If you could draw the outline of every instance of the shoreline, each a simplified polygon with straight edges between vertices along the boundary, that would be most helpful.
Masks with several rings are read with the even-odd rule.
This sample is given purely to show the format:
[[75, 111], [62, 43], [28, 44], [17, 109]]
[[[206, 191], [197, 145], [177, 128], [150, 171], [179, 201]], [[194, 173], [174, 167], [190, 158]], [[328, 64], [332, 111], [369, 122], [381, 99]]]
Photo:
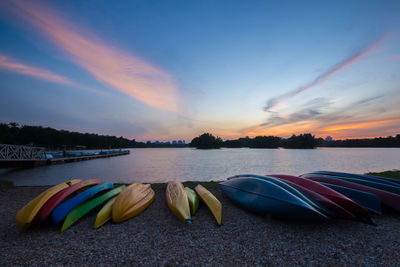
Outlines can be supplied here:
[[354, 221], [334, 219], [324, 222], [299, 223], [292, 221], [283, 221], [256, 215], [243, 210], [234, 205], [222, 192], [218, 187], [209, 189], [221, 202], [223, 207], [223, 225], [219, 227], [204, 203], [193, 218], [193, 227], [188, 227], [173, 215], [166, 204], [164, 188], [155, 188], [156, 196], [154, 202], [143, 213], [120, 224], [107, 223], [96, 231], [93, 226], [97, 212], [90, 213], [65, 232], [60, 234], [59, 227], [49, 224], [37, 226], [26, 230], [19, 229], [14, 220], [16, 212], [28, 202], [49, 187], [47, 186], [0, 187], [0, 214], [3, 218], [0, 222], [0, 250], [2, 255], [0, 262], [1, 266], [18, 265], [98, 265], [183, 266], [199, 265], [204, 266], [286, 266], [351, 265], [396, 265], [400, 260], [400, 233], [398, 229], [400, 214], [389, 211], [380, 216], [372, 214], [371, 217], [378, 226], [373, 226]]

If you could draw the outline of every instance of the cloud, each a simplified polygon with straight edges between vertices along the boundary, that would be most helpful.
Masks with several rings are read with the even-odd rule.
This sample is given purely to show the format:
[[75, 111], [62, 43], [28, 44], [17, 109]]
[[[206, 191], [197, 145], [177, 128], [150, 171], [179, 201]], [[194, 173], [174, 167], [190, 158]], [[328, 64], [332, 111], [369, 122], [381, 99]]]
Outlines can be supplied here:
[[264, 111], [272, 111], [274, 107], [278, 105], [282, 101], [288, 98], [293, 97], [303, 92], [316, 86], [330, 78], [331, 76], [349, 66], [359, 61], [368, 55], [372, 53], [377, 50], [380, 46], [388, 37], [388, 35], [383, 35], [372, 43], [368, 45], [364, 48], [343, 61], [338, 63], [325, 72], [316, 77], [315, 79], [307, 84], [300, 87], [292, 91], [269, 100], [264, 108]]
[[117, 90], [127, 95], [158, 109], [177, 112], [179, 99], [178, 91], [172, 80], [171, 76], [162, 70], [148, 63], [125, 52], [112, 47], [99, 38], [88, 32], [82, 33], [82, 30], [76, 30], [77, 26], [67, 21], [55, 10], [41, 2], [36, 4], [31, 1], [23, 1], [18, 0], [2, 3], [6, 8], [40, 30], [46, 36], [55, 44], [69, 55], [74, 62], [86, 70], [98, 80], [109, 87]]
[[10, 71], [29, 76], [46, 81], [56, 83], [67, 85], [78, 88], [90, 91], [99, 92], [99, 91], [77, 83], [73, 81], [68, 78], [55, 73], [45, 69], [40, 68], [27, 65], [7, 56], [0, 54], [0, 68], [5, 70]]

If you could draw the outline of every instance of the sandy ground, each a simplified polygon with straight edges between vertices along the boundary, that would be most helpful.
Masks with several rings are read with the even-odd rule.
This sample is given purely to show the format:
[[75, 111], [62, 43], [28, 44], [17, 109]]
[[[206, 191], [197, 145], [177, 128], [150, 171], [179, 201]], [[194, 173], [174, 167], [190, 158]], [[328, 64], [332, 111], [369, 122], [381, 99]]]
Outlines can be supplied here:
[[219, 227], [206, 206], [202, 205], [193, 219], [193, 226], [189, 227], [176, 219], [166, 206], [164, 189], [157, 189], [155, 200], [148, 209], [138, 216], [120, 224], [108, 223], [96, 231], [93, 227], [96, 212], [89, 214], [65, 232], [60, 234], [58, 227], [49, 224], [34, 227], [27, 230], [20, 230], [14, 222], [15, 214], [20, 208], [48, 187], [16, 187], [4, 189], [0, 187], [0, 266], [27, 265], [39, 265], [106, 266], [113, 265], [138, 266], [299, 266], [400, 266], [400, 214], [388, 212], [381, 216], [371, 215], [377, 226], [373, 226], [353, 221], [335, 220], [319, 223], [286, 222], [258, 216], [242, 210], [231, 203], [218, 188], [211, 190], [223, 205], [223, 225]]

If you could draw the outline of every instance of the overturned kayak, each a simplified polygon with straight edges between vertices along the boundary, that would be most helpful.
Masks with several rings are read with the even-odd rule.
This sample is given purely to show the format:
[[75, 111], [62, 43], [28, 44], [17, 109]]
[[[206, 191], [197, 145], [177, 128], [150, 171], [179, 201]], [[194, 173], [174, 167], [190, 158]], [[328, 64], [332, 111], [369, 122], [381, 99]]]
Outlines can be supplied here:
[[318, 174], [335, 176], [353, 178], [370, 181], [382, 183], [394, 186], [400, 186], [400, 180], [384, 177], [368, 175], [349, 173], [342, 172], [324, 171], [317, 171], [309, 173], [312, 174]]
[[380, 199], [374, 194], [354, 189], [348, 188], [343, 186], [327, 184], [328, 183], [320, 183], [348, 197], [368, 210], [378, 214], [382, 214], [381, 203]]
[[220, 183], [221, 190], [236, 204], [244, 209], [263, 215], [270, 215], [274, 217], [289, 219], [312, 220], [320, 220], [327, 219], [328, 217], [306, 202], [297, 196], [278, 185], [267, 180], [253, 177], [239, 177]]
[[31, 201], [18, 211], [15, 219], [18, 226], [22, 228], [26, 228], [30, 227], [35, 217], [39, 211], [48, 200], [61, 191], [82, 181], [78, 179], [73, 179], [75, 180], [70, 180], [59, 184], [48, 189], [42, 193], [37, 197]]
[[212, 213], [218, 224], [219, 225], [221, 225], [222, 221], [222, 205], [218, 199], [210, 192], [205, 188], [202, 185], [198, 184], [195, 188], [196, 193], [197, 193], [203, 202], [205, 203]]
[[190, 225], [192, 224], [189, 203], [186, 191], [181, 183], [177, 181], [169, 181], [166, 190], [166, 198], [167, 204], [170, 209], [175, 216], [177, 216], [179, 220], [183, 221]]
[[324, 176], [308, 175], [303, 176], [307, 179], [329, 184], [342, 186], [348, 188], [355, 189], [357, 190], [374, 194], [380, 199], [381, 203], [399, 212], [400, 212], [400, 195], [389, 192], [371, 187], [338, 179], [332, 177]]
[[196, 212], [198, 208], [200, 200], [199, 201], [199, 197], [194, 190], [188, 187], [185, 187], [185, 188], [188, 198], [190, 209], [191, 215], [194, 215]]
[[126, 186], [120, 186], [118, 187], [113, 189], [84, 203], [80, 205], [71, 211], [67, 216], [64, 221], [61, 231], [62, 232], [66, 230], [82, 217], [95, 208], [99, 206], [111, 198], [119, 194]]
[[66, 217], [68, 213], [80, 204], [89, 199], [93, 197], [100, 192], [114, 188], [114, 185], [111, 183], [104, 183], [97, 185], [90, 188], [70, 199], [65, 201], [56, 207], [53, 211], [51, 215], [51, 219], [54, 224], [59, 224]]
[[121, 222], [138, 215], [143, 211], [151, 204], [155, 197], [155, 193], [150, 184], [146, 184], [134, 183], [129, 186], [122, 191], [117, 197], [112, 207], [112, 220], [117, 223]]
[[75, 193], [82, 189], [102, 183], [100, 182], [102, 181], [95, 179], [91, 179], [89, 180], [85, 180], [75, 184], [63, 190], [55, 195], [50, 199], [46, 202], [46, 204], [42, 207], [37, 215], [36, 219], [39, 221], [45, 221], [53, 210], [62, 202]]
[[112, 205], [114, 204], [116, 197], [114, 197], [108, 201], [101, 209], [97, 214], [94, 226], [96, 229], [100, 227], [110, 220], [112, 219]]

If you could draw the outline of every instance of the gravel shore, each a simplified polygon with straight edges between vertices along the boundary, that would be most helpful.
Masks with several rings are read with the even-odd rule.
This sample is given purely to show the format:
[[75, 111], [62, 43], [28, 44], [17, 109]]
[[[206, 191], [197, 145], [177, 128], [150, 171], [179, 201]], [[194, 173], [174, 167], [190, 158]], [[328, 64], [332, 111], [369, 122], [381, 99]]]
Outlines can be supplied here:
[[189, 227], [179, 221], [169, 210], [165, 201], [165, 189], [156, 189], [156, 198], [149, 208], [138, 216], [120, 224], [108, 223], [96, 230], [93, 228], [96, 212], [89, 214], [65, 232], [60, 233], [58, 228], [50, 224], [39, 226], [26, 230], [19, 229], [14, 221], [17, 210], [49, 187], [16, 187], [12, 188], [0, 188], [0, 266], [29, 265], [109, 266], [113, 265], [138, 266], [300, 266], [400, 266], [400, 215], [392, 212], [386, 212], [383, 216], [371, 215], [377, 227], [353, 221], [336, 220], [320, 223], [306, 223], [286, 222], [258, 216], [242, 210], [232, 204], [219, 189], [210, 189], [221, 202], [223, 206], [223, 225], [219, 227], [205, 205], [201, 206], [193, 219], [193, 226]]

